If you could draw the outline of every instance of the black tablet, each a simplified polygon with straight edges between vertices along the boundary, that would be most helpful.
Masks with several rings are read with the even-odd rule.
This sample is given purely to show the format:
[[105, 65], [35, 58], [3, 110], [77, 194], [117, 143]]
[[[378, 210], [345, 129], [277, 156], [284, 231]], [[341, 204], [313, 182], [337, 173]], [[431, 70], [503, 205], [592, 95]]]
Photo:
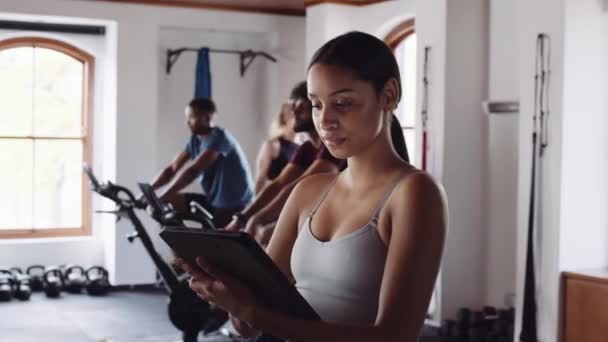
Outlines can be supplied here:
[[315, 320], [320, 320], [319, 316], [300, 294], [295, 287], [279, 269], [272, 260], [250, 235], [243, 232], [234, 232], [192, 229], [177, 227], [164, 227], [159, 236], [171, 247], [176, 254], [188, 261], [194, 263], [197, 256], [203, 256], [210, 265], [240, 280], [252, 290], [260, 302], [269, 308], [300, 319]]

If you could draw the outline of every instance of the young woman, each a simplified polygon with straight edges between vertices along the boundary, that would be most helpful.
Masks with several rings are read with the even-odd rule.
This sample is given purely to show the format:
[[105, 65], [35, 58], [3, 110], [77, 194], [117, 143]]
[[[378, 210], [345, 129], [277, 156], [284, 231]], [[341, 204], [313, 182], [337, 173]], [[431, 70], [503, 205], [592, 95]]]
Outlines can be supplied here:
[[347, 159], [348, 167], [339, 174], [320, 174], [309, 177], [300, 182], [284, 207], [269, 245], [267, 252], [282, 271], [294, 280], [297, 289], [321, 317], [322, 321], [299, 320], [270, 310], [257, 303], [253, 294], [245, 285], [211, 267], [201, 258], [197, 259], [198, 265], [181, 265], [193, 275], [190, 286], [201, 297], [218, 305], [230, 313], [237, 330], [247, 337], [261, 331], [293, 341], [417, 341], [432, 293], [442, 254], [447, 224], [447, 206], [444, 192], [429, 175], [408, 164], [403, 141], [399, 144], [391, 138], [391, 126], [396, 123], [393, 113], [401, 96], [398, 66], [391, 51], [382, 41], [365, 33], [351, 32], [327, 42], [313, 57], [308, 70], [309, 96], [312, 102], [315, 127], [329, 150], [335, 157]]
[[292, 112], [292, 105], [289, 103], [284, 103], [271, 126], [269, 139], [264, 142], [259, 150], [256, 162], [256, 172], [255, 189], [256, 195], [270, 181], [276, 178], [287, 164], [299, 145], [293, 142], [295, 134], [293, 129], [294, 123], [294, 116]]

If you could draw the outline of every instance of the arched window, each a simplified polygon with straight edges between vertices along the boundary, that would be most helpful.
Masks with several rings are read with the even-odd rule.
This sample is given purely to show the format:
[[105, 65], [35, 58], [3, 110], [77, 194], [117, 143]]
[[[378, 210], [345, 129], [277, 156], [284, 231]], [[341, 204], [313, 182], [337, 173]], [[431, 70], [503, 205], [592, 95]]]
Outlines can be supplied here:
[[416, 113], [416, 51], [417, 47], [416, 42], [415, 23], [414, 19], [409, 19], [398, 25], [386, 35], [385, 41], [389, 47], [393, 50], [400, 68], [402, 87], [402, 98], [395, 114], [399, 119], [402, 126], [410, 158], [411, 163], [417, 166], [420, 152], [420, 148], [416, 143], [416, 135], [419, 125]]
[[43, 237], [89, 234], [88, 196], [81, 168], [82, 163], [90, 161], [91, 128], [89, 115], [92, 104], [93, 56], [65, 42], [40, 37], [23, 37], [0, 41], [0, 166], [0, 238]]

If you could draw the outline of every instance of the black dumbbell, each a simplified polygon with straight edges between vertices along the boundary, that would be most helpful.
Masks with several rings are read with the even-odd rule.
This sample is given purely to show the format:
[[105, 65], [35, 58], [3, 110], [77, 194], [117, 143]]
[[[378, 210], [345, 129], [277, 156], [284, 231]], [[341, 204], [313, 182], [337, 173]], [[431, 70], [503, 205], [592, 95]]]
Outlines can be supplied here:
[[483, 312], [481, 311], [472, 311], [469, 317], [469, 327], [476, 327], [481, 326], [485, 324], [485, 316]]
[[460, 308], [458, 312], [457, 317], [458, 325], [465, 326], [463, 327], [468, 327], [471, 319], [471, 310], [468, 308]]
[[488, 342], [499, 342], [500, 340], [500, 335], [497, 334], [493, 332], [491, 332], [487, 334], [485, 340], [483, 341]]
[[491, 319], [497, 319], [498, 317], [498, 312], [496, 308], [492, 306], [484, 306], [482, 310], [486, 320]]
[[495, 321], [492, 326], [492, 331], [500, 335], [505, 335], [508, 333], [508, 329], [509, 323], [506, 321], [499, 319]]
[[443, 321], [439, 332], [440, 336], [449, 337], [455, 337], [456, 335], [456, 321], [447, 319]]
[[507, 309], [507, 321], [514, 324], [515, 320], [515, 308], [511, 308]]
[[456, 325], [453, 337], [457, 341], [468, 341], [469, 337], [469, 331], [470, 327], [464, 325], [458, 324], [456, 324]]
[[509, 341], [513, 341], [514, 337], [514, 323], [509, 323], [508, 327], [507, 328], [507, 338]]
[[469, 328], [469, 334], [468, 334], [470, 342], [485, 342], [488, 332], [487, 328], [482, 324], [481, 325], [473, 326]]

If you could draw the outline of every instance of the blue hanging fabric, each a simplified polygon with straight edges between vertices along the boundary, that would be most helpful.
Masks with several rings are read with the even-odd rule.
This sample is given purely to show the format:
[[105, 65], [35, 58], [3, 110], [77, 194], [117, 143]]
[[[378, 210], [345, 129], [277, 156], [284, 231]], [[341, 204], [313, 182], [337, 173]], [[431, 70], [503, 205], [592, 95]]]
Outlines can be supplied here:
[[197, 62], [196, 69], [195, 92], [195, 97], [200, 97], [211, 98], [211, 75], [210, 71], [209, 50], [208, 48], [201, 48], [198, 52]]

